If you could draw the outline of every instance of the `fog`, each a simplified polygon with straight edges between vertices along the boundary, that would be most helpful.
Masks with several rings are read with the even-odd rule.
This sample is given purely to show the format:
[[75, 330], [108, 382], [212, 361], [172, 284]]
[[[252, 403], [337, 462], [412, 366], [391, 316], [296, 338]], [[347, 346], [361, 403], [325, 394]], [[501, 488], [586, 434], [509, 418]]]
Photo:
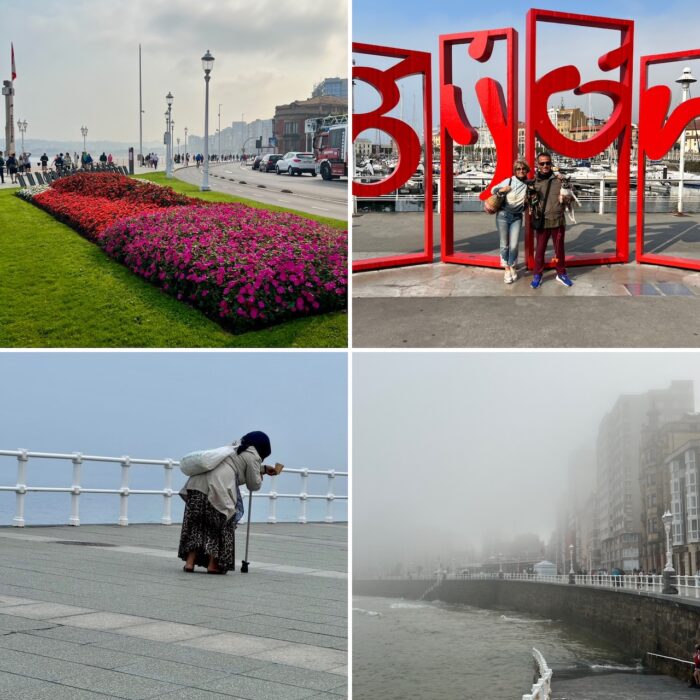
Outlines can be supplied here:
[[478, 557], [484, 541], [509, 541], [517, 535], [536, 534], [546, 543], [556, 526], [556, 515], [567, 487], [567, 469], [586, 450], [594, 450], [599, 423], [621, 394], [667, 388], [674, 379], [695, 379], [695, 407], [700, 380], [700, 366], [695, 352], [491, 352], [355, 353], [353, 360], [353, 563], [355, 575], [388, 572], [399, 562], [405, 566], [464, 563], [471, 557]]

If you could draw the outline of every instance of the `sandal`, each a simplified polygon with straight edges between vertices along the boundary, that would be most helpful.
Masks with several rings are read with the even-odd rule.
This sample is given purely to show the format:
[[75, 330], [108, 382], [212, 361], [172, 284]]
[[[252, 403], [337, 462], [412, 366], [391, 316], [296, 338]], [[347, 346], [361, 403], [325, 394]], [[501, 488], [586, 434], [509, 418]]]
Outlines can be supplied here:
[[187, 573], [193, 573], [194, 571], [194, 567], [190, 568], [189, 569], [186, 565], [184, 566], [183, 567], [183, 571]]

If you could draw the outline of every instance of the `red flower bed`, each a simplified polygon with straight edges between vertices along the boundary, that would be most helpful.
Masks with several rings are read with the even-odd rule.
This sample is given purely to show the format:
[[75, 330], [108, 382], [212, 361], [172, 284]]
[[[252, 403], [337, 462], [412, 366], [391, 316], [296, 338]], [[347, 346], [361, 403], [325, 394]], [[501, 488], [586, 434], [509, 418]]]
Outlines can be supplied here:
[[200, 308], [208, 315], [220, 319], [237, 331], [278, 323], [295, 317], [346, 308], [347, 282], [347, 233], [292, 214], [271, 212], [238, 204], [217, 204], [207, 206], [164, 209], [153, 213], [119, 221], [98, 235], [97, 242], [105, 251], [137, 274], [160, 286], [167, 292]]
[[84, 196], [126, 200], [134, 203], [154, 204], [161, 207], [187, 205], [195, 203], [190, 197], [176, 193], [170, 188], [157, 185], [153, 183], [138, 180], [115, 173], [79, 173], [54, 181], [50, 187], [61, 193], [72, 193]]
[[159, 206], [155, 204], [146, 204], [120, 199], [114, 200], [103, 197], [89, 197], [74, 193], [66, 192], [61, 192], [54, 188], [50, 188], [44, 192], [32, 198], [32, 203], [47, 211], [59, 220], [74, 228], [85, 235], [88, 239], [94, 240], [97, 233], [122, 218], [159, 210]]

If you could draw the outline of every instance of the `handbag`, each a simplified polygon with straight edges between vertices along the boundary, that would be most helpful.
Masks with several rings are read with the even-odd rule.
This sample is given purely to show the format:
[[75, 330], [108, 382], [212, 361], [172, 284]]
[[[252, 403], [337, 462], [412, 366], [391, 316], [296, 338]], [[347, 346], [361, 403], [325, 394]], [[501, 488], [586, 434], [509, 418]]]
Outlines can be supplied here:
[[[488, 214], [493, 215], [497, 213], [502, 207], [505, 200], [506, 194], [493, 194], [484, 201], [484, 211]], [[509, 181], [509, 186], [512, 181], [511, 177]]]

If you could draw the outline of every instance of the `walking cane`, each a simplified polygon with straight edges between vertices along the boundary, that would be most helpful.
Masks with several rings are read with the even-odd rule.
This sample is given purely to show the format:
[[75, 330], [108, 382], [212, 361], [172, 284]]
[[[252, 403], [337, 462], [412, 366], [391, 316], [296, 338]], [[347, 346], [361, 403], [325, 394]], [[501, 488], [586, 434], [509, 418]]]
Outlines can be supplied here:
[[248, 560], [248, 552], [249, 540], [250, 528], [252, 505], [252, 491], [249, 491], [249, 496], [248, 519], [247, 524], [246, 539], [245, 558], [241, 564], [241, 573], [248, 573], [248, 568], [249, 564]]

